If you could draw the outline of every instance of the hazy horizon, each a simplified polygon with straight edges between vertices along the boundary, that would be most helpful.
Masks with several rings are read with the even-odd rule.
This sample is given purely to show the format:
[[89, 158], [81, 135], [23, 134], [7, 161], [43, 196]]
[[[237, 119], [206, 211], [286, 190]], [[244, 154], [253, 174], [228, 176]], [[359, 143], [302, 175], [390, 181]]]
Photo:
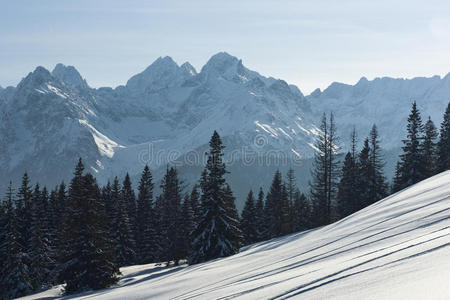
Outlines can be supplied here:
[[245, 66], [263, 75], [282, 79], [299, 87], [307, 95], [317, 88], [324, 89], [335, 81], [354, 85], [362, 76], [371, 80], [376, 77], [412, 78], [417, 77], [445, 76], [450, 70], [450, 3], [446, 1], [395, 1], [379, 1], [375, 3], [356, 1], [337, 2], [323, 1], [312, 4], [306, 1], [257, 1], [214, 3], [207, 1], [122, 2], [114, 1], [45, 1], [29, 2], [19, 0], [3, 3], [0, 15], [0, 87], [15, 85], [39, 64], [51, 70], [58, 63], [75, 66], [92, 87], [124, 85], [131, 76], [142, 71], [160, 56], [171, 56], [179, 65], [188, 60], [198, 71], [214, 53], [225, 51], [243, 60]]
[[[334, 82], [342, 83], [345, 84], [354, 85], [360, 80], [364, 77], [368, 80], [371, 81], [377, 78], [389, 77], [390, 78], [399, 78], [403, 79], [408, 80], [415, 78], [420, 77], [430, 78], [436, 76], [443, 78], [450, 73], [450, 71], [446, 74], [436, 74], [428, 76], [401, 77], [383, 76], [378, 76], [371, 78], [367, 78], [366, 76], [362, 76], [353, 82], [344, 82], [337, 80], [333, 80], [327, 85], [323, 87], [316, 87], [311, 90], [305, 91], [302, 87], [295, 83], [289, 81], [284, 78], [275, 78], [277, 79], [281, 79], [287, 82], [287, 83], [296, 85], [306, 97], [308, 95], [318, 88], [322, 91], [328, 87]], [[126, 78], [124, 82], [116, 85], [104, 85], [96, 86], [92, 85], [89, 79], [76, 66], [66, 64], [63, 62], [58, 62], [67, 66], [71, 66], [75, 67], [80, 74], [86, 81], [91, 88], [95, 88], [108, 87], [115, 88], [119, 86], [124, 86], [130, 78]], [[17, 84], [31, 72], [35, 70], [39, 66], [37, 65], [27, 73], [22, 76], [16, 84], [10, 85], [4, 85], [0, 84], [1, 87], [5, 88], [9, 86], [17, 86]], [[51, 72], [55, 68], [56, 64], [52, 66], [41, 66]], [[203, 65], [207, 63], [205, 60], [205, 63], [198, 67], [194, 66], [197, 72], [200, 72]], [[256, 70], [248, 68], [259, 73], [264, 76], [269, 77], [274, 77], [269, 74], [262, 74]], [[129, 77], [131, 77], [145, 70], [146, 66], [143, 70], [138, 70], [133, 74]], [[175, 61], [179, 66], [188, 61]], [[163, 56], [155, 58], [155, 60], [149, 63], [147, 67], [151, 65], [155, 61]], [[243, 60], [244, 67], [248, 67]], [[234, 56], [232, 53], [227, 53]], [[225, 50], [221, 52], [226, 52]]]

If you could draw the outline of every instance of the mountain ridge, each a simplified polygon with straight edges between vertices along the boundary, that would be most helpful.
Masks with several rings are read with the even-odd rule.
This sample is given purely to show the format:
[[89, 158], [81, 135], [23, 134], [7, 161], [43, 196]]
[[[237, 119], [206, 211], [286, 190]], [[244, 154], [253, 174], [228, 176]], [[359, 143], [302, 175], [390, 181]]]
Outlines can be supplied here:
[[[283, 80], [264, 76], [247, 68], [240, 59], [223, 51], [212, 56], [198, 73], [188, 61], [179, 66], [171, 57], [160, 57], [141, 72], [131, 77], [126, 84], [115, 87], [92, 88], [75, 67], [58, 64], [51, 72], [40, 65], [16, 86], [0, 90], [0, 133], [6, 142], [0, 148], [0, 177], [4, 185], [11, 179], [17, 183], [25, 170], [29, 171], [32, 178], [45, 178], [43, 184], [54, 185], [56, 178], [68, 180], [78, 157], [83, 157], [88, 169], [95, 173], [101, 183], [126, 172], [137, 177], [146, 162], [154, 169], [179, 160], [186, 164], [186, 157], [195, 152], [197, 165], [213, 130], [218, 130], [226, 143], [226, 153], [242, 163], [248, 155], [272, 155], [288, 164], [311, 157], [315, 151], [313, 143], [319, 132], [318, 125], [323, 112], [334, 112], [343, 152], [347, 148], [351, 129], [356, 126], [361, 137], [367, 135], [373, 123], [377, 123], [384, 149], [397, 149], [402, 138], [412, 98], [417, 101], [426, 118], [429, 114], [438, 124], [450, 96], [450, 75], [416, 78], [408, 80], [385, 77], [369, 81], [364, 76], [354, 85], [334, 83], [323, 91], [317, 90], [306, 96], [295, 86]], [[46, 173], [54, 169], [59, 169], [48, 181]]]

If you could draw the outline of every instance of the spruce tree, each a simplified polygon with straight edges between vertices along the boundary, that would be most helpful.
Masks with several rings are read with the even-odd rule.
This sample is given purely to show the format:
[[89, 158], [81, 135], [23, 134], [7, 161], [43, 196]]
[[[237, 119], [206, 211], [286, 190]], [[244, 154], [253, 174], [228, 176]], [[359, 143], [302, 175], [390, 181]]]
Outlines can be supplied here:
[[200, 201], [199, 186], [200, 185], [196, 184], [193, 187], [189, 198], [190, 198], [191, 205], [193, 212], [195, 226], [197, 226], [199, 219], [202, 214], [202, 206]]
[[291, 229], [290, 222], [290, 213], [289, 196], [285, 185], [282, 179], [281, 173], [277, 170], [274, 176], [271, 187], [266, 197], [266, 201], [265, 214], [267, 218], [268, 230], [269, 238], [277, 237], [283, 235], [290, 233]]
[[450, 169], [450, 101], [447, 106], [446, 110], [444, 114], [440, 129], [440, 139], [438, 145], [438, 172], [442, 172]]
[[[56, 239], [54, 244], [55, 254], [55, 259], [57, 262], [57, 271], [62, 264], [65, 254], [65, 249], [67, 249], [66, 240], [66, 235], [65, 224], [67, 224], [67, 218], [71, 216], [68, 215], [67, 204], [66, 199], [67, 201], [66, 186], [62, 181], [58, 188], [56, 197], [55, 210], [56, 218], [54, 219], [55, 235]], [[55, 274], [56, 277], [59, 274]]]
[[137, 206], [135, 193], [133, 189], [130, 177], [127, 172], [122, 185], [121, 196], [124, 201], [127, 208], [128, 216], [130, 225], [131, 233], [131, 237], [134, 242], [134, 246], [133, 250], [136, 256], [137, 250], [136, 245], [137, 227], [138, 229], [137, 220]]
[[297, 189], [294, 195], [294, 201], [292, 207], [293, 215], [296, 217], [293, 219], [292, 230], [293, 232], [297, 232], [305, 230], [310, 227], [310, 208], [309, 203], [306, 196]]
[[[107, 184], [101, 188], [101, 200], [105, 208], [105, 210], [107, 214], [107, 219], [106, 221], [108, 225], [109, 231], [108, 235], [112, 235], [113, 231], [115, 230], [111, 230], [111, 228], [114, 216], [114, 212], [115, 208], [114, 205], [114, 201], [112, 193], [112, 186], [110, 181], [108, 180]], [[109, 238], [113, 238], [112, 236]]]
[[162, 248], [165, 259], [168, 265], [172, 260], [177, 265], [182, 258], [184, 246], [181, 213], [181, 187], [176, 168], [171, 167], [166, 169], [166, 173], [161, 184], [162, 195], [161, 193], [163, 207], [162, 208]]
[[19, 239], [18, 244], [23, 252], [28, 252], [30, 247], [29, 244], [31, 233], [30, 231], [31, 227], [31, 217], [32, 195], [32, 189], [30, 185], [30, 180], [27, 173], [25, 172], [22, 178], [22, 183], [18, 191], [16, 199], [17, 221], [18, 230], [19, 234]]
[[228, 238], [236, 251], [238, 251], [241, 246], [242, 248], [243, 238], [240, 222], [239, 214], [235, 204], [236, 200], [233, 193], [231, 188], [227, 182], [225, 185], [224, 196], [227, 213], [229, 220], [231, 226], [229, 231], [227, 231]]
[[345, 157], [342, 169], [341, 177], [338, 189], [338, 209], [339, 217], [343, 218], [353, 213], [359, 208], [356, 202], [358, 198], [357, 187], [357, 179], [356, 164], [350, 152], [348, 152]]
[[[346, 155], [342, 167], [340, 180], [338, 188], [338, 213], [340, 218], [346, 217], [354, 212], [360, 208], [360, 195], [358, 192], [359, 169], [358, 168], [358, 158], [356, 153], [357, 135], [356, 130], [354, 127], [351, 136], [351, 147], [350, 151]], [[368, 142], [366, 145], [368, 146]]]
[[330, 114], [330, 121], [328, 125], [325, 113], [322, 118], [320, 129], [320, 134], [315, 145], [318, 151], [315, 154], [312, 173], [312, 181], [310, 184], [310, 192], [313, 208], [313, 212], [312, 216], [315, 226], [319, 226], [328, 224], [332, 222], [334, 213], [333, 210], [335, 205], [336, 199], [339, 172], [338, 169], [338, 162], [336, 158], [338, 137], [336, 135], [336, 131], [333, 114]]
[[[5, 266], [6, 268], [5, 264], [7, 257], [6, 243], [7, 237], [7, 232], [6, 227], [8, 215], [7, 211], [8, 191], [11, 189], [12, 192], [12, 184], [10, 181], [10, 187], [8, 188], [5, 201], [0, 201], [0, 290], [3, 291], [2, 282], [3, 274], [6, 273]], [[3, 298], [2, 293], [0, 291], [0, 300]], [[11, 198], [11, 206], [12, 204], [12, 196]]]
[[49, 276], [55, 264], [53, 257], [53, 250], [50, 243], [50, 230], [48, 216], [47, 202], [48, 194], [46, 189], [44, 188], [42, 192], [40, 191], [39, 184], [36, 184], [32, 199], [31, 216], [31, 225], [30, 229], [31, 233], [29, 242], [30, 248], [28, 253], [30, 260], [30, 273], [34, 289], [39, 289], [51, 283]]
[[256, 241], [258, 242], [264, 240], [266, 236], [266, 226], [264, 210], [264, 193], [262, 187], [260, 187], [257, 200], [255, 206], [256, 221], [255, 219], [256, 227]]
[[277, 237], [283, 235], [283, 219], [282, 202], [284, 199], [284, 195], [282, 178], [281, 173], [277, 170], [274, 175], [270, 189], [266, 196], [265, 214], [267, 226], [267, 238], [272, 238]]
[[182, 257], [185, 258], [187, 257], [191, 242], [192, 241], [191, 236], [196, 226], [196, 224], [193, 207], [192, 203], [191, 198], [188, 194], [185, 194], [184, 200], [182, 206], [182, 228], [181, 226], [183, 240]]
[[296, 179], [294, 171], [291, 167], [287, 172], [285, 185], [288, 198], [289, 214], [290, 232], [294, 232], [295, 230], [296, 225], [293, 224], [299, 223], [299, 216], [296, 215], [293, 208], [294, 206], [295, 196], [298, 190], [296, 184]]
[[14, 209], [12, 184], [10, 184], [7, 192], [4, 215], [5, 219], [3, 220], [0, 234], [3, 236], [0, 246], [0, 250], [3, 255], [2, 267], [0, 281], [0, 296], [5, 299], [9, 299], [23, 296], [31, 293], [33, 289], [31, 277], [27, 263], [28, 259], [27, 255], [20, 244], [19, 220], [17, 217], [16, 209]]
[[425, 133], [422, 145], [423, 156], [424, 170], [424, 174], [425, 178], [431, 177], [437, 173], [438, 160], [437, 141], [438, 135], [437, 130], [433, 122], [430, 117], [429, 117], [424, 127], [424, 131]]
[[288, 196], [289, 205], [292, 205], [293, 203], [295, 194], [297, 189], [296, 184], [296, 179], [294, 171], [291, 167], [287, 172], [286, 177], [286, 189]]
[[[62, 245], [61, 236], [61, 224], [63, 224], [63, 221], [60, 215], [61, 213], [58, 207], [58, 189], [56, 186], [50, 193], [49, 198], [48, 196], [47, 214], [48, 234], [49, 244], [51, 248], [50, 257], [53, 263], [51, 272], [48, 277], [48, 284], [54, 284], [58, 283], [57, 278], [58, 267], [60, 264], [60, 256], [62, 252], [61, 243]], [[45, 186], [43, 192], [45, 194]]]
[[165, 228], [162, 221], [164, 209], [164, 203], [162, 195], [158, 195], [155, 199], [154, 207], [153, 212], [153, 228], [155, 244], [154, 255], [154, 260], [160, 262], [164, 261], [166, 258], [166, 256], [163, 249], [164, 243], [163, 239], [165, 238], [163, 233]]
[[370, 163], [369, 172], [369, 192], [367, 200], [366, 205], [370, 205], [387, 196], [388, 190], [388, 185], [385, 177], [383, 173], [383, 169], [385, 164], [382, 157], [380, 145], [377, 128], [374, 123], [370, 132], [370, 144], [369, 159]]
[[257, 242], [257, 217], [255, 201], [252, 190], [250, 190], [246, 199], [242, 213], [241, 224], [241, 228], [244, 239], [244, 245], [248, 245]]
[[371, 176], [372, 170], [370, 158], [370, 147], [369, 140], [367, 137], [364, 141], [363, 147], [360, 152], [358, 158], [358, 169], [357, 192], [358, 198], [356, 198], [354, 211], [359, 210], [367, 206], [370, 202], [370, 194]]
[[402, 189], [401, 174], [401, 165], [400, 161], [397, 161], [395, 170], [395, 174], [392, 182], [391, 189], [391, 194], [395, 193], [401, 190]]
[[328, 180], [328, 184], [327, 207], [326, 209], [327, 213], [327, 222], [330, 223], [336, 219], [335, 207], [336, 203], [338, 182], [339, 174], [339, 162], [337, 159], [337, 154], [339, 149], [338, 145], [339, 139], [336, 132], [336, 126], [333, 113], [330, 113], [330, 118], [328, 134], [328, 173], [329, 171]]
[[115, 248], [115, 260], [119, 267], [122, 266], [131, 265], [135, 260], [135, 243], [129, 217], [127, 202], [121, 190], [117, 176], [115, 178], [112, 187], [112, 197], [114, 205], [114, 213], [110, 230], [114, 230], [112, 235]]
[[153, 208], [153, 190], [154, 186], [152, 180], [152, 175], [148, 166], [146, 165], [142, 173], [138, 190], [139, 190], [137, 202], [137, 225], [138, 225], [136, 237], [137, 256], [139, 263], [146, 263], [155, 262], [158, 250], [157, 245], [154, 219], [155, 215]]
[[88, 289], [101, 289], [109, 286], [117, 281], [118, 267], [112, 262], [113, 258], [113, 244], [109, 239], [106, 231], [107, 223], [107, 214], [104, 206], [100, 198], [100, 191], [94, 177], [90, 174], [83, 175], [84, 167], [80, 158], [75, 170], [73, 178], [70, 185], [66, 209], [67, 209], [71, 216], [66, 219], [67, 223], [65, 227], [66, 246], [64, 262], [61, 274], [61, 279], [66, 283], [65, 288], [66, 293], [71, 293]]
[[405, 188], [418, 182], [425, 178], [425, 171], [422, 147], [421, 146], [421, 141], [423, 138], [423, 126], [419, 110], [417, 108], [416, 102], [413, 102], [411, 112], [408, 118], [407, 131], [407, 138], [403, 141], [404, 145], [402, 148], [403, 152], [400, 157], [401, 161], [400, 163], [401, 177], [401, 188]]
[[234, 226], [235, 220], [229, 215], [230, 209], [228, 208], [231, 197], [226, 195], [226, 181], [224, 176], [227, 172], [223, 159], [223, 145], [218, 133], [215, 130], [209, 144], [210, 149], [206, 166], [202, 174], [201, 184], [202, 194], [202, 205], [203, 213], [196, 228], [193, 233], [193, 239], [188, 260], [189, 264], [194, 264], [221, 257], [229, 256], [238, 252], [235, 241], [230, 240], [229, 235], [240, 230]]
[[120, 211], [119, 213], [120, 190], [120, 185], [117, 177], [114, 177], [112, 184], [108, 183], [109, 189], [108, 194], [109, 192], [108, 202], [103, 202], [105, 206], [108, 218], [107, 223], [107, 231], [109, 239], [112, 241], [114, 250], [114, 262], [121, 266], [121, 264], [117, 259], [121, 254], [115, 252], [120, 249], [119, 233]]

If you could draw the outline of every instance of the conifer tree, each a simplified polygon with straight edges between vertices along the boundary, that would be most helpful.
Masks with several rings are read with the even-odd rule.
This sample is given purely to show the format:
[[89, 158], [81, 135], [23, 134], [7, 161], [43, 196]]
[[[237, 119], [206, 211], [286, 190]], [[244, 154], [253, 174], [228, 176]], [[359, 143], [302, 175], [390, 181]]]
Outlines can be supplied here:
[[442, 172], [450, 169], [450, 101], [444, 114], [440, 129], [440, 139], [438, 145], [438, 172]]
[[370, 197], [371, 173], [370, 149], [369, 139], [367, 137], [364, 141], [363, 147], [360, 152], [358, 158], [358, 169], [357, 192], [358, 198], [356, 198], [355, 207], [354, 211], [360, 210], [365, 207], [370, 203], [369, 201]]
[[154, 256], [154, 260], [160, 262], [164, 261], [166, 258], [163, 247], [164, 245], [163, 240], [164, 236], [163, 231], [164, 233], [164, 228], [162, 220], [163, 216], [164, 208], [164, 203], [162, 195], [158, 195], [155, 199], [154, 207], [153, 212], [153, 228], [156, 244], [155, 242]]
[[227, 216], [229, 216], [229, 221], [231, 226], [229, 231], [227, 231], [228, 237], [232, 244], [234, 249], [239, 252], [239, 248], [242, 246], [243, 238], [240, 222], [239, 214], [235, 204], [236, 200], [230, 187], [228, 183], [225, 184], [224, 196], [227, 213]]
[[310, 183], [310, 197], [312, 201], [313, 209], [312, 220], [314, 226], [320, 226], [328, 223], [327, 208], [326, 210], [329, 189], [328, 182], [329, 171], [328, 169], [329, 165], [328, 160], [329, 160], [328, 151], [329, 144], [327, 119], [325, 113], [324, 113], [322, 118], [319, 136], [315, 143], [316, 151], [314, 157], [313, 166], [311, 173], [312, 180]]
[[281, 173], [277, 170], [274, 176], [271, 187], [266, 197], [266, 201], [265, 214], [267, 218], [268, 230], [269, 239], [270, 238], [276, 237], [290, 233], [290, 223], [289, 202], [288, 193], [286, 187], [283, 182]]
[[388, 190], [388, 185], [385, 178], [383, 173], [383, 169], [385, 164], [382, 157], [380, 145], [377, 128], [374, 123], [370, 132], [370, 144], [369, 159], [370, 163], [369, 172], [369, 192], [367, 201], [365, 205], [370, 205], [387, 196]]
[[192, 208], [192, 204], [191, 197], [186, 193], [184, 199], [182, 206], [182, 227], [181, 227], [183, 238], [183, 246], [181, 255], [183, 258], [187, 257], [191, 242], [191, 235], [194, 230], [196, 226], [195, 216], [194, 215], [194, 211]]
[[29, 294], [33, 289], [33, 288], [29, 271], [26, 261], [28, 261], [27, 253], [24, 252], [19, 239], [20, 234], [19, 229], [18, 220], [13, 204], [13, 195], [12, 184], [10, 183], [7, 193], [4, 214], [5, 218], [2, 223], [1, 234], [3, 237], [0, 246], [0, 250], [4, 259], [2, 263], [3, 268], [0, 272], [0, 296], [5, 299], [9, 299], [23, 296]]
[[[55, 241], [53, 244], [55, 251], [55, 260], [58, 264], [57, 265], [56, 271], [58, 271], [58, 267], [62, 265], [65, 253], [65, 249], [67, 249], [67, 245], [65, 245], [66, 240], [65, 234], [66, 232], [65, 227], [66, 221], [69, 216], [68, 213], [66, 199], [66, 186], [64, 182], [61, 182], [57, 189], [56, 200], [54, 207], [56, 217], [52, 221], [54, 222], [55, 234]], [[57, 277], [58, 273], [54, 275]]]
[[40, 191], [39, 184], [36, 184], [32, 199], [31, 216], [31, 225], [30, 229], [31, 233], [29, 242], [30, 248], [28, 253], [30, 260], [30, 273], [34, 289], [38, 289], [51, 283], [49, 276], [55, 264], [53, 257], [53, 250], [50, 243], [50, 229], [49, 225], [47, 203], [48, 193], [45, 187], [42, 192]]
[[297, 190], [296, 184], [296, 180], [294, 171], [291, 167], [287, 172], [286, 177], [286, 191], [288, 195], [289, 206], [290, 205], [292, 205], [294, 201], [294, 197]]
[[290, 211], [290, 207], [289, 198], [286, 186], [283, 181], [282, 188], [282, 192], [280, 202], [280, 212], [281, 214], [280, 218], [281, 224], [280, 228], [281, 230], [280, 235], [285, 235], [291, 233], [290, 216], [291, 218]]
[[310, 184], [310, 191], [313, 208], [313, 214], [312, 216], [314, 224], [317, 226], [328, 224], [333, 220], [333, 210], [335, 205], [336, 199], [339, 172], [338, 169], [338, 162], [336, 158], [338, 137], [336, 135], [336, 131], [333, 114], [330, 114], [330, 121], [328, 125], [325, 113], [322, 118], [320, 129], [321, 131], [318, 139], [316, 142], [317, 151], [314, 158], [312, 174], [312, 181]]
[[127, 204], [119, 184], [118, 178], [115, 176], [112, 187], [112, 192], [111, 194], [114, 205], [114, 212], [112, 220], [112, 225], [110, 230], [114, 230], [112, 235], [115, 248], [115, 260], [119, 267], [132, 264], [135, 260], [135, 243], [130, 223]]
[[429, 117], [424, 127], [424, 137], [422, 145], [423, 157], [424, 170], [424, 174], [425, 178], [431, 177], [436, 174], [437, 170], [438, 151], [437, 146], [437, 141], [438, 135], [437, 130], [433, 122], [430, 117]]
[[[49, 244], [51, 249], [49, 256], [52, 262], [51, 271], [48, 277], [47, 283], [50, 285], [58, 283], [57, 278], [58, 280], [58, 267], [60, 264], [60, 256], [62, 252], [62, 234], [61, 225], [64, 221], [61, 217], [62, 212], [59, 210], [58, 195], [58, 187], [55, 187], [50, 193], [48, 198], [47, 211], [46, 221], [48, 225], [48, 231], [47, 235], [49, 240]], [[45, 186], [42, 194], [46, 192]]]
[[408, 118], [407, 131], [407, 138], [403, 141], [404, 145], [402, 148], [403, 152], [400, 157], [401, 183], [399, 188], [404, 188], [423, 180], [425, 177], [425, 171], [422, 147], [421, 146], [421, 141], [423, 138], [423, 126], [419, 110], [417, 108], [416, 102], [413, 102], [411, 112]]
[[202, 208], [203, 212], [198, 225], [193, 233], [193, 239], [188, 260], [189, 264], [194, 264], [220, 257], [228, 256], [238, 252], [234, 241], [229, 239], [230, 233], [236, 232], [240, 229], [235, 228], [233, 217], [229, 215], [230, 210], [226, 205], [231, 201], [231, 197], [226, 197], [226, 182], [224, 176], [227, 172], [223, 159], [223, 145], [218, 133], [215, 130], [209, 144], [210, 146], [207, 163], [205, 169], [202, 173], [201, 185], [202, 193]]
[[357, 135], [356, 130], [354, 127], [351, 136], [351, 147], [350, 151], [346, 154], [342, 168], [340, 180], [338, 188], [338, 213], [340, 218], [346, 217], [346, 216], [351, 214], [360, 208], [360, 195], [358, 192], [358, 183], [359, 177], [358, 162], [358, 158], [356, 153]]
[[137, 222], [138, 226], [136, 238], [137, 255], [139, 263], [147, 263], [154, 262], [157, 256], [158, 246], [156, 243], [156, 236], [154, 220], [155, 214], [153, 208], [153, 190], [154, 186], [152, 180], [152, 175], [148, 166], [146, 165], [142, 173], [138, 190], [139, 190], [137, 202]]
[[250, 190], [246, 199], [242, 213], [241, 224], [241, 228], [244, 240], [244, 245], [248, 245], [257, 242], [257, 217], [255, 201], [252, 190]]
[[[110, 181], [108, 180], [107, 184], [103, 187], [101, 189], [101, 198], [103, 205], [104, 205], [107, 216], [107, 220], [106, 220], [109, 229], [112, 225], [112, 221], [114, 217], [114, 201], [112, 193], [112, 186]], [[114, 230], [113, 230], [109, 230], [111, 235]], [[111, 238], [113, 238], [112, 235]]]
[[193, 215], [195, 224], [196, 227], [202, 214], [202, 207], [200, 202], [199, 185], [197, 184], [196, 183], [193, 187], [189, 199], [190, 197], [191, 206], [193, 211]]
[[358, 199], [357, 186], [357, 179], [356, 165], [351, 153], [349, 151], [345, 157], [344, 162], [342, 168], [342, 172], [340, 181], [338, 189], [338, 209], [339, 217], [343, 218], [351, 214], [357, 210], [359, 205], [356, 203]]
[[109, 195], [103, 199], [108, 201], [103, 203], [105, 206], [107, 217], [107, 233], [109, 238], [113, 244], [114, 255], [113, 256], [114, 262], [121, 266], [121, 265], [117, 259], [119, 255], [116, 251], [120, 249], [119, 234], [119, 228], [120, 216], [119, 207], [120, 191], [120, 187], [119, 182], [117, 176], [113, 180], [112, 184], [108, 181], [107, 185], [109, 190], [105, 193]]
[[182, 258], [184, 244], [183, 237], [181, 213], [181, 187], [176, 168], [171, 167], [166, 169], [166, 173], [161, 184], [162, 195], [161, 193], [163, 207], [162, 208], [162, 248], [165, 259], [168, 265], [172, 260], [177, 265]]
[[289, 213], [290, 232], [294, 232], [296, 227], [298, 226], [294, 225], [299, 223], [299, 217], [295, 212], [293, 208], [294, 208], [294, 203], [296, 194], [298, 191], [296, 184], [296, 179], [294, 171], [291, 167], [287, 172], [285, 186], [288, 199]]
[[127, 208], [128, 215], [131, 232], [131, 237], [134, 242], [134, 246], [133, 250], [136, 255], [137, 252], [136, 245], [135, 240], [136, 242], [137, 228], [138, 228], [137, 221], [137, 208], [135, 192], [134, 192], [129, 174], [127, 172], [122, 185], [121, 196], [124, 201]]
[[258, 242], [264, 240], [266, 236], [266, 225], [264, 211], [264, 193], [262, 187], [260, 187], [257, 200], [255, 206], [256, 221], [255, 219], [256, 227], [256, 235], [257, 233], [256, 240]]
[[267, 230], [267, 238], [273, 238], [282, 235], [282, 218], [281, 203], [283, 196], [283, 185], [281, 173], [277, 170], [274, 175], [270, 189], [266, 196], [265, 209], [264, 214], [266, 218]]
[[400, 161], [397, 161], [396, 165], [395, 172], [391, 187], [391, 194], [395, 193], [401, 190], [402, 189], [401, 174], [401, 165]]
[[350, 152], [353, 160], [356, 164], [357, 158], [356, 150], [357, 148], [357, 132], [355, 127], [354, 126], [351, 135], [351, 147]]
[[[5, 201], [0, 201], [0, 290], [3, 291], [2, 282], [3, 274], [6, 273], [5, 266], [6, 261], [7, 257], [6, 243], [7, 237], [7, 230], [6, 225], [8, 221], [7, 219], [8, 217], [7, 208], [8, 204], [8, 193], [11, 188], [12, 192], [12, 182], [10, 182], [10, 186], [8, 188]], [[3, 299], [2, 292], [0, 293], [0, 299]], [[11, 207], [12, 205], [12, 196], [11, 198]]]
[[291, 209], [295, 218], [293, 218], [292, 231], [297, 232], [305, 230], [310, 227], [310, 218], [309, 220], [310, 213], [310, 209], [308, 201], [306, 196], [297, 189], [294, 195], [294, 201]]
[[16, 201], [17, 219], [17, 223], [19, 235], [18, 245], [21, 247], [21, 251], [28, 252], [30, 247], [29, 244], [31, 233], [30, 231], [31, 227], [31, 217], [32, 195], [32, 189], [30, 185], [30, 180], [27, 173], [25, 172], [22, 178], [22, 183], [18, 191]]
[[67, 207], [70, 213], [70, 218], [67, 218], [66, 234], [67, 240], [66, 244], [67, 246], [64, 264], [61, 274], [61, 278], [66, 284], [65, 289], [66, 293], [71, 293], [87, 289], [100, 289], [109, 286], [117, 281], [118, 268], [112, 261], [113, 257], [113, 246], [106, 231], [106, 226], [107, 214], [104, 206], [100, 198], [100, 191], [94, 177], [90, 174], [83, 175], [84, 167], [80, 158], [75, 170], [73, 179], [70, 184]]

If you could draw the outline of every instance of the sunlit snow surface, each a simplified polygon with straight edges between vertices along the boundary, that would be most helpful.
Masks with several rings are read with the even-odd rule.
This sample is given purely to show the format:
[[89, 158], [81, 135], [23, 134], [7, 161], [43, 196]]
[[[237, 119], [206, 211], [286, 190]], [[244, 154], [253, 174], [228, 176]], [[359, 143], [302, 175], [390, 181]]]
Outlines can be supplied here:
[[[299, 299], [450, 299], [450, 227], [450, 170], [387, 198], [336, 223], [318, 229], [291, 235], [246, 247], [238, 255], [198, 265], [167, 268], [153, 265], [133, 266], [122, 269], [123, 275], [118, 287], [76, 295], [82, 299], [280, 299], [292, 297]], [[59, 296], [60, 288], [56, 288], [27, 298], [34, 299]]]

